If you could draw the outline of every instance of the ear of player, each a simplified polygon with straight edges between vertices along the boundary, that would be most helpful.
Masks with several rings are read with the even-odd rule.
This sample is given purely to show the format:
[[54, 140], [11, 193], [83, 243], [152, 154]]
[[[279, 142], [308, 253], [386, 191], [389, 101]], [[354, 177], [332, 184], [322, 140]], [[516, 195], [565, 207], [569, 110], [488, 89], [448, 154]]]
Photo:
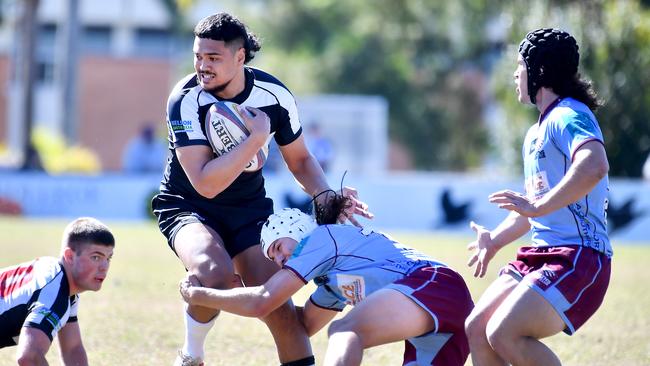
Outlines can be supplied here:
[[[219, 156], [227, 153], [248, 137], [250, 133], [246, 126], [236, 103], [220, 101], [211, 106], [206, 116], [205, 125], [206, 134], [215, 154]], [[249, 172], [257, 171], [263, 167], [268, 157], [268, 145], [271, 135], [265, 144], [250, 161], [244, 171]]]

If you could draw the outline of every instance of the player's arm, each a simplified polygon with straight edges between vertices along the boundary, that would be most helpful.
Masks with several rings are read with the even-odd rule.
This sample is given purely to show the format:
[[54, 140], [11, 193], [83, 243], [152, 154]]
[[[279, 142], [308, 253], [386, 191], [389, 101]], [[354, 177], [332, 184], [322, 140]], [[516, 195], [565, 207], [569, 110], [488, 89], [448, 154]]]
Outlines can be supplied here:
[[299, 319], [303, 325], [309, 337], [313, 336], [315, 334], [331, 321], [339, 312], [337, 311], [327, 309], [317, 306], [309, 299], [302, 308], [297, 307]]
[[534, 204], [539, 215], [544, 215], [557, 210], [579, 200], [591, 192], [598, 183], [608, 174], [609, 166], [604, 145], [599, 141], [593, 140], [586, 143], [577, 149], [574, 154], [573, 160], [567, 172], [563, 178], [554, 188]]
[[264, 285], [252, 287], [240, 287], [223, 290], [201, 287], [197, 286], [198, 282], [192, 275], [181, 281], [180, 286], [181, 295], [188, 304], [202, 306], [222, 310], [239, 315], [258, 318], [264, 317], [289, 300], [298, 290], [304, 286], [304, 282], [288, 269], [282, 269], [274, 274]]
[[470, 243], [467, 248], [473, 252], [468, 262], [468, 266], [472, 266], [476, 263], [474, 274], [475, 277], [483, 277], [487, 270], [489, 262], [500, 249], [524, 235], [530, 230], [530, 223], [527, 217], [523, 216], [513, 210], [494, 230], [490, 231], [486, 228], [471, 221], [470, 226], [477, 234], [476, 240]]
[[500, 208], [515, 211], [526, 217], [536, 217], [548, 214], [575, 202], [589, 193], [608, 173], [609, 167], [604, 146], [599, 140], [593, 140], [584, 144], [575, 151], [571, 165], [562, 180], [539, 200], [532, 202], [524, 195], [516, 192], [508, 191], [498, 192], [490, 196], [490, 201], [498, 204]]
[[215, 158], [212, 150], [209, 146], [201, 145], [191, 145], [176, 148], [176, 154], [183, 169], [191, 183], [198, 193], [207, 198], [212, 198], [227, 188], [243, 171], [255, 154], [263, 147], [267, 140], [270, 132], [270, 124], [268, 116], [261, 110], [249, 107], [252, 116], [248, 116], [245, 112], [241, 113], [247, 127], [251, 133], [245, 140], [227, 153]]
[[88, 365], [88, 361], [86, 352], [82, 342], [81, 334], [79, 326], [77, 322], [69, 322], [57, 333], [62, 361], [64, 365], [79, 365], [81, 366]]
[[[287, 165], [298, 183], [307, 194], [320, 200], [324, 200], [327, 196], [318, 194], [330, 189], [327, 183], [323, 171], [315, 157], [309, 152], [304, 141], [304, 137], [301, 135], [291, 143], [285, 146], [280, 146], [280, 150]], [[344, 222], [346, 219], [356, 226], [361, 226], [352, 215], [360, 215], [367, 218], [372, 218], [374, 215], [368, 211], [368, 205], [358, 199], [358, 194], [355, 188], [348, 187], [344, 187], [341, 193], [345, 196], [350, 198], [353, 205], [343, 213], [340, 222]]]
[[329, 189], [329, 186], [327, 182], [323, 171], [315, 157], [311, 154], [306, 146], [303, 135], [300, 135], [297, 139], [284, 146], [279, 146], [283, 158], [286, 163], [288, 168], [291, 172], [300, 186], [306, 193], [312, 197], [319, 193]]
[[17, 364], [21, 366], [36, 366], [49, 365], [45, 357], [45, 356], [51, 344], [49, 337], [41, 330], [33, 327], [23, 327], [19, 338], [16, 356]]

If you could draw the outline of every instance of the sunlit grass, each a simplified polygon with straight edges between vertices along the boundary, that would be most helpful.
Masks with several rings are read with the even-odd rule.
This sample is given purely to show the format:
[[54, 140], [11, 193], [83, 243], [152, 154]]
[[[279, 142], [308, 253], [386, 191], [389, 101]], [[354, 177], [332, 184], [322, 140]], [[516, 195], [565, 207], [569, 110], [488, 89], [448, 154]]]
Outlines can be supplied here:
[[[184, 275], [184, 270], [153, 223], [136, 224], [108, 222], [118, 241], [108, 279], [99, 293], [82, 293], [79, 319], [91, 365], [170, 365], [183, 338], [182, 307], [177, 288], [178, 280]], [[616, 243], [612, 279], [604, 304], [592, 319], [572, 337], [562, 334], [549, 338], [547, 342], [567, 365], [650, 365], [650, 294], [647, 290], [650, 276], [644, 265], [650, 257], [650, 245], [628, 245]], [[261, 321], [223, 313], [208, 338], [206, 350], [208, 365], [279, 365], [270, 335]], [[43, 255], [58, 255], [61, 231], [67, 222], [60, 220], [27, 220], [0, 217], [2, 250], [0, 268]], [[507, 248], [495, 258], [486, 279], [474, 279], [466, 266], [468, 237], [398, 232], [393, 232], [395, 238], [425, 252], [457, 269], [466, 279], [475, 301], [495, 276], [499, 267], [513, 257], [515, 247]], [[364, 365], [401, 365], [402, 344], [394, 344], [366, 350]], [[326, 334], [323, 330], [311, 340], [320, 365], [327, 345]], [[0, 349], [0, 366], [13, 365], [15, 348]], [[302, 304], [313, 288], [308, 286], [294, 298], [295, 303]], [[47, 358], [51, 364], [59, 364], [55, 344]]]

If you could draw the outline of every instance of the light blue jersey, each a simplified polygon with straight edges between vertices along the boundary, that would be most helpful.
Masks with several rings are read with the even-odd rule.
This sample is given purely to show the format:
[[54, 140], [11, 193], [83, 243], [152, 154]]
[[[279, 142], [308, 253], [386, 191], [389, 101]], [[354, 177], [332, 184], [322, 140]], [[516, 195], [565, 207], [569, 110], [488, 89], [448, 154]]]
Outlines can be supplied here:
[[[586, 105], [572, 98], [564, 98], [549, 106], [546, 112], [540, 117], [540, 121], [529, 129], [524, 142], [523, 151], [525, 182], [527, 197], [533, 201], [538, 200], [558, 184], [565, 175], [571, 164], [576, 150], [587, 142], [595, 140], [604, 143], [602, 133], [595, 117]], [[543, 216], [529, 219], [533, 234], [532, 238], [534, 246], [542, 247], [549, 246], [579, 245], [592, 248], [609, 256], [613, 254], [606, 227], [606, 212], [608, 201], [608, 178], [604, 177], [592, 190], [589, 194], [568, 206]]]
[[341, 310], [347, 305], [355, 305], [373, 292], [403, 278], [417, 268], [424, 266], [447, 266], [415, 250], [401, 245], [378, 232], [367, 232], [354, 226], [344, 225], [327, 225], [317, 227], [312, 233], [298, 244], [291, 258], [285, 263], [284, 268], [291, 270], [306, 283], [313, 279], [318, 288], [312, 295], [311, 301], [318, 306], [333, 310]]

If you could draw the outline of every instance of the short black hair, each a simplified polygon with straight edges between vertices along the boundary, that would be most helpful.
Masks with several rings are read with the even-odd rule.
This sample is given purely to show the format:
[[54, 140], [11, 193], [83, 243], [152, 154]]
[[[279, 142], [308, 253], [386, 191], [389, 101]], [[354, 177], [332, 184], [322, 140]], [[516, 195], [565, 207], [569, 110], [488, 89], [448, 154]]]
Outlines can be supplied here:
[[84, 245], [93, 244], [101, 245], [111, 247], [115, 247], [115, 239], [109, 228], [98, 220], [90, 217], [81, 217], [68, 224], [63, 233], [62, 246], [71, 248], [74, 252], [79, 253], [79, 249]]
[[245, 24], [237, 18], [230, 14], [223, 12], [203, 18], [195, 27], [193, 32], [196, 37], [201, 38], [225, 42], [227, 46], [238, 48], [242, 46], [245, 50], [245, 59], [244, 63], [247, 63], [255, 57], [255, 53], [261, 49], [260, 43], [256, 35], [248, 30]]

